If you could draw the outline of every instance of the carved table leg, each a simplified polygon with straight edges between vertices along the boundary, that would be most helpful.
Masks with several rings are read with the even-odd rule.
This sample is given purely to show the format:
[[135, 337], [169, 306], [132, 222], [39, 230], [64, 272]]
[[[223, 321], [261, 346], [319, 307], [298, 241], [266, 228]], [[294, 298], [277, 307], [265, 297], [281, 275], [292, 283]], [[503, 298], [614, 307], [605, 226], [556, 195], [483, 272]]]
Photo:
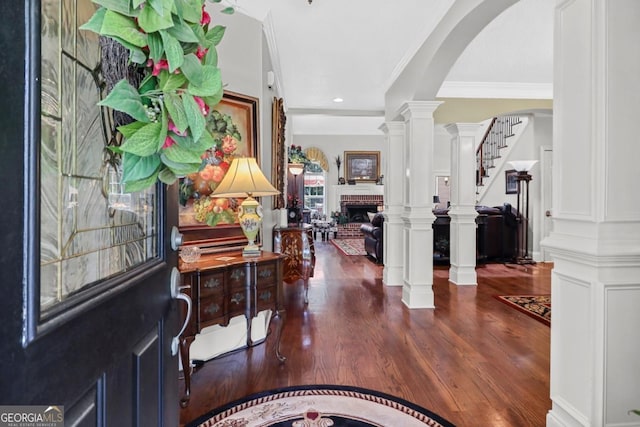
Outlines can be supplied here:
[[308, 299], [308, 295], [309, 279], [307, 278], [303, 278], [304, 292], [304, 303], [307, 304], [308, 304], [309, 300]]
[[284, 310], [280, 310], [276, 309], [275, 312], [274, 318], [278, 318], [278, 322], [276, 332], [276, 337], [275, 350], [276, 356], [280, 362], [284, 362], [287, 358], [281, 354], [280, 349], [280, 344], [282, 332], [283, 327], [285, 318], [285, 314]]
[[180, 400], [180, 406], [184, 408], [189, 404], [190, 396], [190, 383], [191, 375], [190, 352], [190, 346], [194, 339], [194, 337], [181, 337], [179, 343], [181, 359], [185, 384], [184, 391], [184, 396]]

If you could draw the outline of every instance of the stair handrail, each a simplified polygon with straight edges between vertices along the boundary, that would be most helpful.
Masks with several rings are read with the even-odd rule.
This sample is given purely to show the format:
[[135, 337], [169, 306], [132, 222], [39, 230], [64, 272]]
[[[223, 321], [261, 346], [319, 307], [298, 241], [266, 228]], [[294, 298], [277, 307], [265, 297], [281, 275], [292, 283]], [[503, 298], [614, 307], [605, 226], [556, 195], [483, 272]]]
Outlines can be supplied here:
[[[484, 178], [489, 177], [487, 169], [494, 167], [493, 161], [500, 157], [500, 149], [507, 148], [506, 139], [513, 136], [513, 127], [518, 124], [522, 123], [521, 117], [516, 115], [506, 115], [493, 118], [484, 135], [476, 152], [477, 165], [476, 176], [476, 187], [484, 186]], [[488, 151], [490, 158], [485, 157]]]
[[478, 166], [476, 173], [476, 185], [482, 185], [482, 178], [484, 173], [483, 168], [484, 170], [484, 162], [483, 164], [484, 155], [483, 151], [484, 145], [487, 140], [490, 133], [498, 117], [493, 117], [483, 136], [483, 137], [476, 151], [477, 164]]

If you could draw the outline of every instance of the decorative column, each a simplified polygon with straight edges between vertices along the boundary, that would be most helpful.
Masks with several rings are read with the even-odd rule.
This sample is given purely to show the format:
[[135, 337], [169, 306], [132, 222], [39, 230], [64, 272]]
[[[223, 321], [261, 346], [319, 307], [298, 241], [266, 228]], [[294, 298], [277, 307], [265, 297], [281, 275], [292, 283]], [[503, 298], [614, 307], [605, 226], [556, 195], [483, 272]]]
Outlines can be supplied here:
[[477, 226], [476, 222], [477, 212], [475, 208], [476, 190], [475, 182], [476, 166], [476, 136], [480, 126], [479, 124], [458, 123], [445, 126], [447, 130], [452, 136], [451, 159], [451, 175], [450, 179], [451, 191], [451, 206], [448, 213], [450, 220], [450, 261], [449, 280], [456, 285], [477, 285], [476, 264], [476, 235]]
[[403, 265], [404, 257], [403, 234], [404, 223], [402, 219], [403, 207], [403, 186], [405, 177], [404, 154], [404, 122], [387, 122], [380, 126], [386, 137], [387, 150], [386, 169], [384, 173], [385, 178], [384, 193], [384, 215], [385, 221], [383, 229], [383, 257], [384, 261], [383, 278], [383, 283], [388, 286], [403, 286]]
[[637, 52], [640, 36], [637, 24], [640, 13], [640, 3], [636, 0], [576, 0], [556, 2], [554, 63], [553, 232], [541, 243], [549, 252], [554, 262], [551, 296], [553, 315], [551, 326], [551, 376], [550, 393], [552, 407], [547, 417], [547, 426], [639, 426], [640, 417], [628, 411], [640, 408], [640, 212], [640, 199], [638, 195], [640, 146], [637, 142], [640, 97], [629, 95], [640, 93], [640, 62]]
[[433, 159], [434, 133], [433, 113], [442, 102], [434, 101], [412, 101], [401, 105], [400, 114], [405, 118], [405, 145], [404, 158], [405, 172], [403, 192], [404, 207], [402, 217], [404, 226], [403, 245], [405, 249], [403, 271], [403, 303], [410, 308], [434, 308], [433, 281], [433, 231], [432, 227], [435, 217], [432, 211], [432, 197], [434, 193]]

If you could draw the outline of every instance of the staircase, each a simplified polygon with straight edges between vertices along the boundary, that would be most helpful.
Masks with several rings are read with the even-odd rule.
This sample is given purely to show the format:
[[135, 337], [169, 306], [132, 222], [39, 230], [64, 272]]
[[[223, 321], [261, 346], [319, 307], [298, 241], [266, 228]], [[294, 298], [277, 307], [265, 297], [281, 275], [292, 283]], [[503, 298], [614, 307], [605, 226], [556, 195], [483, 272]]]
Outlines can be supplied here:
[[476, 185], [477, 189], [476, 194], [480, 194], [480, 189], [488, 182], [491, 177], [491, 170], [498, 166], [498, 159], [502, 158], [504, 153], [504, 149], [508, 147], [508, 139], [514, 136], [514, 127], [522, 123], [521, 117], [513, 115], [506, 115], [493, 118], [476, 152]]

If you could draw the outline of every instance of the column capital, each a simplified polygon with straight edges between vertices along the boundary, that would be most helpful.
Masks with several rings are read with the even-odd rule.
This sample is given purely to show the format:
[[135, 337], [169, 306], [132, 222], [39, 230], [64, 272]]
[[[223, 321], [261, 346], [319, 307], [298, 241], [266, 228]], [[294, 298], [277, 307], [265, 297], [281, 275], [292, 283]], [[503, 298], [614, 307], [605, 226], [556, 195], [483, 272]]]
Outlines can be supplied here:
[[407, 101], [400, 107], [399, 112], [406, 120], [413, 118], [433, 118], [433, 113], [444, 101]]
[[382, 131], [386, 136], [391, 134], [398, 135], [403, 134], [404, 130], [404, 122], [400, 121], [386, 121], [380, 125], [378, 129]]
[[472, 123], [453, 123], [445, 125], [445, 129], [454, 137], [461, 136], [473, 135], [481, 128], [482, 124]]

